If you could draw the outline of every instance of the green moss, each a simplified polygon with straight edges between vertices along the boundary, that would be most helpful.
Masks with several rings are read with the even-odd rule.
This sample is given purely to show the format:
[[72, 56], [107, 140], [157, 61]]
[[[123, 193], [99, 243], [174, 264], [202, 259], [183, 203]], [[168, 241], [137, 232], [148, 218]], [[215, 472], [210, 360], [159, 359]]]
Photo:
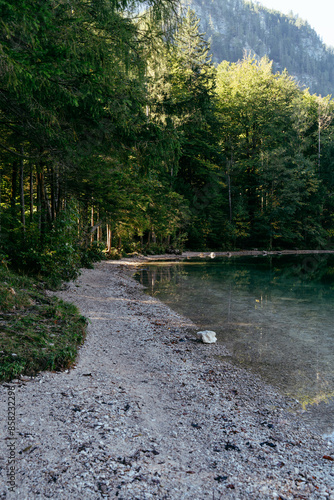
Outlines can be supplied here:
[[42, 370], [61, 370], [70, 367], [75, 360], [78, 346], [84, 341], [87, 322], [74, 305], [66, 303], [54, 297], [48, 297], [39, 284], [31, 279], [17, 275], [4, 268], [0, 268], [0, 380], [10, 380], [22, 374], [33, 375]]

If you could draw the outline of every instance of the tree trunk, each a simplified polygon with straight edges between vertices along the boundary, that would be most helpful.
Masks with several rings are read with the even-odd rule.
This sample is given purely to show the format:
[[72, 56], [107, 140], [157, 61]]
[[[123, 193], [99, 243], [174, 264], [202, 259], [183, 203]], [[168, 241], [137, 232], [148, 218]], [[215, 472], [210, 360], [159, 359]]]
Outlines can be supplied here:
[[10, 229], [13, 230], [15, 226], [16, 212], [16, 202], [17, 188], [17, 184], [18, 164], [16, 160], [13, 162], [12, 169], [12, 175], [11, 196], [11, 214]]
[[56, 207], [56, 215], [58, 215], [60, 213], [62, 204], [63, 188], [62, 190], [62, 180], [61, 182], [62, 177], [61, 172], [58, 170], [56, 177], [57, 188]]
[[109, 224], [106, 225], [107, 231], [107, 252], [110, 253], [112, 244], [112, 232]]
[[107, 253], [111, 252], [110, 251], [110, 247], [109, 230], [109, 226], [110, 225], [106, 224], [106, 245]]
[[29, 195], [30, 213], [30, 223], [32, 223], [34, 206], [33, 203], [33, 167], [31, 163], [30, 162], [30, 167], [29, 186]]
[[[97, 241], [100, 242], [101, 242], [102, 238], [102, 225], [99, 225], [97, 229]], [[100, 219], [100, 213], [99, 208], [97, 212], [97, 218], [99, 222]]]
[[25, 224], [25, 210], [24, 189], [24, 162], [23, 158], [24, 154], [24, 150], [22, 146], [21, 148], [21, 154], [22, 156], [20, 162], [20, 196], [21, 216], [21, 220], [23, 235], [23, 239], [25, 239], [25, 233], [26, 229]]
[[0, 165], [0, 242], [1, 244], [1, 240], [2, 224], [1, 226], [2, 222], [1, 217], [2, 215], [1, 208], [1, 204], [2, 198], [1, 200], [2, 192], [2, 168]]
[[232, 221], [232, 216], [233, 218], [232, 209], [232, 200], [231, 189], [231, 185], [230, 174], [228, 173], [227, 172], [228, 190], [229, 208], [229, 219], [231, 223]]
[[40, 175], [38, 171], [36, 175], [37, 195], [37, 202], [38, 222], [38, 227], [40, 235], [42, 234], [42, 207], [41, 196], [41, 192]]
[[42, 190], [43, 196], [43, 203], [46, 217], [49, 222], [53, 221], [52, 220], [52, 212], [48, 196], [45, 181], [44, 174], [42, 174], [42, 178], [43, 192]]
[[55, 168], [51, 167], [50, 171], [50, 175], [51, 195], [51, 220], [54, 221], [56, 217], [56, 189], [55, 174], [54, 169]]
[[[94, 207], [92, 204], [91, 211], [91, 228], [95, 227], [94, 226]], [[90, 239], [90, 243], [92, 244], [94, 240], [94, 232], [92, 231]]]

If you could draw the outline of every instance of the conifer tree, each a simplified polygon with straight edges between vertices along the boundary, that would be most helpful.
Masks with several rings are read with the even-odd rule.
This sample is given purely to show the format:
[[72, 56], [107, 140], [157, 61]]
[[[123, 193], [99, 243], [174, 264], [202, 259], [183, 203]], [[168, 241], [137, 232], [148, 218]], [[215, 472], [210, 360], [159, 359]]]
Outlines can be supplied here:
[[[211, 63], [210, 47], [204, 38], [204, 34], [199, 31], [199, 20], [193, 11], [189, 9], [180, 21], [174, 34], [171, 46], [165, 55], [166, 62], [162, 78], [158, 80], [160, 90], [156, 103], [156, 112], [164, 114], [166, 124], [170, 124], [175, 130], [179, 144], [179, 157], [174, 185], [176, 190], [185, 197], [188, 201], [192, 215], [192, 221], [188, 227], [190, 245], [207, 245], [208, 225], [208, 213], [213, 192], [218, 185], [218, 180], [216, 173], [219, 158], [216, 121], [214, 107], [215, 70]], [[212, 195], [207, 196], [210, 190]]]

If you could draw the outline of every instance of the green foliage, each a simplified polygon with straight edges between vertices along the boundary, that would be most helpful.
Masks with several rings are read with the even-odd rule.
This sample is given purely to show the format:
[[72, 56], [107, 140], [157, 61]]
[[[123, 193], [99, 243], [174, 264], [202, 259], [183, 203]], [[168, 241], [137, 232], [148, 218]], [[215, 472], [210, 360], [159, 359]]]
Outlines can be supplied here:
[[93, 242], [89, 247], [85, 248], [81, 247], [80, 250], [80, 266], [87, 268], [93, 268], [93, 263], [100, 261], [105, 259], [105, 255], [104, 251], [105, 249], [105, 245], [97, 242]]
[[[317, 115], [310, 104], [313, 100], [307, 92], [302, 92], [287, 73], [272, 73], [272, 63], [266, 58], [257, 61], [250, 56], [246, 56], [240, 63], [222, 63], [218, 68], [217, 88], [219, 113], [222, 133], [222, 146], [225, 156], [226, 173], [230, 181], [230, 229], [237, 239], [235, 244], [251, 246], [259, 246], [270, 249], [278, 245], [282, 247], [314, 247], [326, 245], [326, 236], [323, 226], [323, 211], [320, 201], [324, 188], [319, 177], [316, 154], [312, 154], [312, 148], [316, 147], [318, 141], [312, 129], [317, 120]], [[240, 225], [240, 200], [246, 215], [243, 229]]]
[[215, 83], [215, 70], [211, 63], [210, 48], [199, 28], [199, 21], [194, 12], [188, 9], [184, 17], [182, 17], [173, 35], [171, 47], [165, 48], [163, 64], [160, 57], [158, 66], [154, 61], [149, 61], [155, 76], [150, 78], [150, 93], [153, 97], [150, 109], [152, 118], [169, 133], [172, 129], [177, 141], [177, 156], [170, 164], [170, 182], [172, 187], [185, 200], [183, 212], [183, 226], [188, 235], [188, 246], [206, 245], [207, 225], [203, 220], [207, 217], [204, 209], [200, 215], [201, 207], [205, 207], [206, 211], [210, 210], [211, 205], [206, 186], [216, 186], [219, 181], [216, 177], [217, 164], [219, 157], [217, 134], [218, 130], [213, 99]]
[[20, 233], [12, 233], [11, 237], [8, 241], [3, 243], [3, 248], [11, 255], [10, 262], [11, 267], [28, 274], [38, 276], [53, 287], [59, 286], [61, 282], [73, 279], [78, 275], [81, 264], [79, 249], [80, 247], [77, 236], [77, 224], [73, 210], [68, 209], [60, 214], [57, 220], [45, 227], [41, 235], [39, 229], [38, 222], [34, 221], [28, 226], [23, 238]]
[[70, 367], [75, 359], [78, 346], [84, 341], [86, 326], [86, 321], [78, 312], [75, 306], [47, 296], [40, 288], [39, 284], [26, 277], [20, 277], [0, 267], [0, 315], [1, 319], [0, 334], [0, 380], [10, 380], [23, 374], [28, 375], [33, 375], [42, 370], [61, 370]]
[[18, 256], [20, 259], [20, 266], [22, 270], [38, 276], [46, 281], [50, 286], [55, 287], [61, 284], [62, 281], [66, 281], [77, 278], [80, 259], [77, 258], [76, 251], [72, 245], [65, 245], [57, 248], [57, 250], [50, 250], [46, 249], [42, 251], [37, 251], [31, 248], [26, 251], [22, 251]]
[[209, 45], [194, 12], [188, 9], [180, 19], [166, 17], [171, 1], [152, 1], [149, 11], [138, 15], [138, 3], [101, 0], [96, 4], [80, 0], [56, 4], [52, 1], [1, 2], [0, 48], [2, 60], [0, 107], [0, 248], [3, 264], [36, 276], [53, 287], [76, 277], [81, 266], [89, 266], [106, 253], [151, 252], [186, 246], [190, 248], [225, 248], [243, 246], [284, 247], [329, 245], [332, 237], [333, 187], [333, 104], [331, 100], [302, 92], [287, 73], [274, 74], [270, 60], [248, 57], [237, 63], [224, 62], [217, 69], [212, 65]]

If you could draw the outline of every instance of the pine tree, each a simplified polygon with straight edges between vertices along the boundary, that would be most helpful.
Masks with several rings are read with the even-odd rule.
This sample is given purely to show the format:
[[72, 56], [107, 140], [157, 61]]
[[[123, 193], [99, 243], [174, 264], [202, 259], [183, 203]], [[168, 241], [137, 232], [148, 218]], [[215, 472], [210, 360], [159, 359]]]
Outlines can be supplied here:
[[219, 158], [217, 133], [217, 126], [214, 103], [215, 70], [211, 63], [210, 48], [209, 44], [205, 41], [204, 34], [199, 31], [199, 21], [194, 12], [189, 9], [181, 20], [174, 35], [172, 44], [169, 51], [166, 55], [166, 65], [163, 77], [160, 81], [160, 100], [156, 108], [166, 116], [166, 123], [170, 123], [176, 132], [179, 143], [179, 156], [176, 177], [174, 183], [175, 189], [188, 200], [193, 218], [192, 224], [188, 227], [190, 243], [198, 246], [207, 244], [207, 236], [210, 232], [207, 221], [213, 192], [218, 189], [219, 178], [216, 174]]

